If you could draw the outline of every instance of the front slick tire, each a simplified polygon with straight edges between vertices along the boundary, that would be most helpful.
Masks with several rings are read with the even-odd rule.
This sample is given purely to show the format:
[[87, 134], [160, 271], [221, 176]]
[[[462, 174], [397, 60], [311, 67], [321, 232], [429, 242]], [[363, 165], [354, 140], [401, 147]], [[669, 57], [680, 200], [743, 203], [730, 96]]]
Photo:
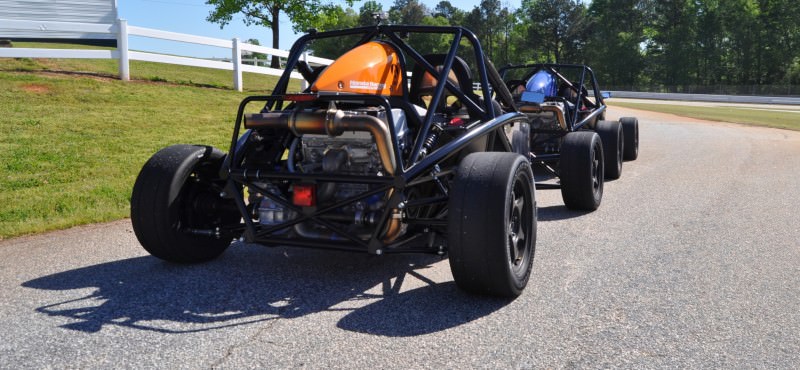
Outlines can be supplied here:
[[575, 210], [594, 211], [599, 207], [602, 199], [604, 183], [604, 155], [602, 143], [597, 133], [589, 131], [569, 132], [565, 137], [561, 149], [559, 167], [559, 173], [562, 197], [567, 208]]
[[533, 175], [529, 161], [519, 154], [511, 153], [488, 152], [470, 154], [461, 161], [449, 196], [448, 227], [449, 261], [455, 282], [461, 288], [469, 292], [507, 297], [515, 297], [521, 294], [530, 277], [536, 242], [537, 218]]
[[160, 150], [149, 159], [138, 175], [131, 195], [131, 218], [133, 229], [140, 243], [151, 255], [171, 262], [186, 263], [208, 261], [220, 255], [231, 243], [233, 236], [225, 232], [219, 237], [188, 232], [192, 229], [208, 231], [238, 223], [240, 218], [231, 201], [218, 198], [224, 182], [218, 179], [218, 174], [224, 155], [221, 151], [208, 146], [184, 145], [173, 145]]

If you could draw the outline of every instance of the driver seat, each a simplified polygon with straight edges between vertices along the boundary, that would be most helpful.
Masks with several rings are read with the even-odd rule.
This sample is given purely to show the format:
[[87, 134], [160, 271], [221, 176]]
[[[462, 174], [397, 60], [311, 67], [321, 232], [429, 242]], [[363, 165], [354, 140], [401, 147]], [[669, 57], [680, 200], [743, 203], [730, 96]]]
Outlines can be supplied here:
[[[435, 88], [437, 81], [432, 75], [425, 70], [421, 64], [416, 63], [412, 71], [409, 94], [409, 102], [423, 107], [427, 105], [423, 99], [423, 96], [428, 96], [432, 94]], [[475, 97], [470, 70], [465, 61], [461, 57], [455, 56], [451, 70], [448, 76], [448, 80], [459, 88], [463, 93], [469, 97]], [[423, 57], [440, 72], [447, 56], [447, 54], [430, 54]], [[445, 88], [444, 95], [450, 95], [449, 90]], [[447, 104], [443, 100], [442, 104]]]

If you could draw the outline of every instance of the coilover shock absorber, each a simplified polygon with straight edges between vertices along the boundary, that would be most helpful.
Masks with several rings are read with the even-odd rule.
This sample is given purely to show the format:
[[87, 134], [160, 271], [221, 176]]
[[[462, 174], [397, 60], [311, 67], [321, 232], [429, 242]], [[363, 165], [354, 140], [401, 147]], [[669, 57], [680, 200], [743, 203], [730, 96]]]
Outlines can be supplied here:
[[420, 158], [423, 158], [434, 148], [438, 141], [440, 135], [444, 129], [444, 122], [432, 122], [432, 126], [428, 136], [427, 137], [424, 142], [420, 154]]

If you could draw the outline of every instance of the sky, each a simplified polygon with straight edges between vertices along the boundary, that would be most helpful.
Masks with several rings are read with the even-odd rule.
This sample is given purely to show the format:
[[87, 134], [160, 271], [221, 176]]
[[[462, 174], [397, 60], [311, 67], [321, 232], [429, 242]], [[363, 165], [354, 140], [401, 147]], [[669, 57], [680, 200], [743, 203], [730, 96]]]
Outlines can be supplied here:
[[[205, 0], [117, 0], [118, 17], [127, 20], [128, 25], [229, 40], [237, 37], [243, 40], [254, 38], [259, 40], [261, 45], [271, 47], [272, 34], [268, 28], [261, 26], [245, 26], [241, 17], [236, 17], [221, 30], [219, 25], [205, 21], [213, 7], [205, 4]], [[231, 52], [227, 49], [147, 38], [132, 35], [129, 40], [129, 49], [203, 58], [229, 58]], [[280, 49], [288, 50], [300, 34], [295, 34], [287, 17], [283, 16], [280, 23]], [[481, 2], [479, 0], [468, 0], [462, 1], [450, 0], [453, 5], [464, 10], [470, 10]], [[378, 0], [386, 11], [393, 4], [394, 0]], [[519, 7], [520, 0], [500, 1], [504, 3], [508, 2], [513, 7]], [[432, 9], [438, 0], [421, 1]], [[363, 1], [356, 1], [353, 6], [355, 10], [359, 9]], [[337, 3], [347, 6], [342, 0]]]

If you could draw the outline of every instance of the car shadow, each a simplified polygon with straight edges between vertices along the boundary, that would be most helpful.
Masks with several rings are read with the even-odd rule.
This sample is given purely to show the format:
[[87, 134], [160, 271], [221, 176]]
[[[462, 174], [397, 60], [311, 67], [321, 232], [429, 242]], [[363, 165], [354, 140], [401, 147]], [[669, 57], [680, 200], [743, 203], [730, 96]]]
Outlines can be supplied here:
[[[132, 258], [79, 268], [37, 278], [23, 283], [24, 288], [59, 291], [57, 302], [38, 307], [36, 311], [49, 316], [66, 318], [63, 328], [92, 333], [113, 325], [165, 333], [182, 333], [206, 331], [279, 319], [293, 319], [324, 311], [351, 311], [337, 324], [341, 329], [392, 336], [408, 336], [438, 331], [460, 325], [492, 313], [511, 301], [463, 294], [453, 283], [437, 283], [426, 276], [426, 270], [442, 259], [428, 255], [398, 255], [377, 257], [363, 254], [284, 248], [269, 248], [235, 243], [231, 249], [214, 261], [193, 265], [171, 264], [149, 256]], [[423, 321], [414, 315], [424, 315]], [[407, 285], [413, 279], [414, 285]]]
[[432, 333], [458, 326], [485, 316], [507, 305], [510, 301], [506, 299], [487, 297], [478, 297], [465, 293], [457, 288], [454, 282], [429, 285], [400, 294], [389, 296], [348, 314], [338, 322], [338, 327], [350, 331], [394, 337], [406, 337]]
[[580, 217], [592, 212], [590, 211], [582, 211], [572, 210], [563, 205], [556, 206], [538, 207], [538, 221], [554, 221], [565, 220]]

